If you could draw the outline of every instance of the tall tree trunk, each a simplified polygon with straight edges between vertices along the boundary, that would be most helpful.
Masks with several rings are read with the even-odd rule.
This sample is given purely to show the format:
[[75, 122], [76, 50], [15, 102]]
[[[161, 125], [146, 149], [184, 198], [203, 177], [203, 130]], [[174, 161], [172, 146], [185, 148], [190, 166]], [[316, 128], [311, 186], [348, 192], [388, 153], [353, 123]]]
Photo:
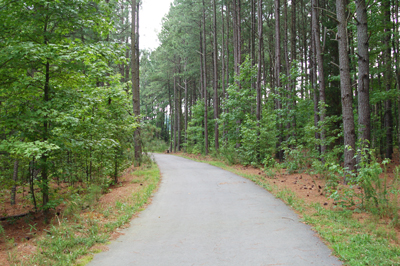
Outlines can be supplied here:
[[178, 122], [178, 115], [177, 98], [177, 94], [176, 77], [174, 73], [173, 81], [174, 99], [173, 98], [174, 104], [174, 126], [173, 137], [174, 141], [173, 148], [175, 154], [177, 150], [177, 140]]
[[232, 3], [233, 4], [232, 9], [233, 17], [232, 15], [233, 29], [233, 48], [234, 66], [234, 74], [237, 75], [238, 55], [238, 51], [237, 30], [237, 16], [236, 12], [237, 12], [236, 4], [236, 0], [233, 0]]
[[[177, 150], [180, 151], [181, 151], [181, 127], [182, 109], [182, 102], [181, 89], [177, 87], [177, 105], [176, 103], [177, 109], [176, 111], [177, 115]], [[179, 78], [179, 83], [181, 83], [181, 78]], [[181, 74], [180, 67], [179, 69], [179, 74]], [[180, 65], [180, 61], [179, 59], [179, 63]]]
[[202, 54], [203, 52], [203, 71], [204, 101], [204, 127], [205, 155], [208, 155], [209, 144], [208, 141], [208, 106], [207, 99], [208, 101], [207, 90], [207, 78], [206, 57], [206, 32], [205, 27], [206, 19], [205, 4], [204, 0], [202, 1], [203, 5], [203, 19], [202, 23], [203, 29], [202, 43], [203, 49]]
[[[314, 67], [318, 66], [318, 70], [319, 90], [319, 98], [320, 116], [319, 118], [322, 124], [325, 119], [325, 82], [323, 62], [323, 54], [320, 39], [319, 15], [318, 8], [318, 0], [312, 0], [312, 33], [314, 38], [315, 46], [316, 65]], [[321, 154], [322, 156], [326, 153], [325, 136], [325, 129], [323, 128], [320, 135], [321, 141]], [[316, 80], [313, 81], [316, 82]]]
[[258, 122], [258, 126], [260, 125], [261, 115], [261, 89], [262, 61], [263, 37], [263, 29], [262, 8], [262, 0], [258, 0], [258, 7], [257, 11], [258, 21], [258, 41], [259, 39], [258, 47], [258, 51], [257, 82], [256, 91], [257, 89], [256, 117]]
[[[224, 12], [224, 4], [223, 4], [221, 9], [222, 25], [222, 34], [221, 53], [221, 64], [222, 62], [221, 71], [221, 78], [222, 94], [222, 98], [224, 101], [226, 96], [225, 81], [225, 67], [226, 69], [225, 62], [225, 39]], [[223, 112], [226, 112], [225, 108], [224, 107]]]
[[[42, 159], [42, 175], [41, 173], [42, 179], [42, 189], [41, 187], [42, 195], [42, 206], [45, 207], [49, 201], [49, 187], [48, 182], [49, 184], [48, 173], [48, 156], [43, 154]], [[49, 103], [50, 99], [50, 65], [49, 61], [46, 62], [45, 76], [44, 97], [44, 101]], [[43, 141], [47, 141], [49, 136], [49, 127], [48, 118], [46, 115], [44, 122], [44, 128]], [[48, 208], [45, 208], [45, 218], [47, 223]]]
[[[400, 46], [400, 42], [399, 38], [394, 38], [394, 50], [395, 58], [396, 74], [396, 78], [397, 88], [400, 92], [400, 64], [399, 60]], [[394, 32], [395, 36], [398, 36], [399, 32], [399, 23], [398, 19], [399, 9], [399, 1], [395, 1], [395, 9], [393, 13], [394, 17], [393, 19], [394, 23]], [[398, 129], [400, 126], [400, 95], [398, 98], [398, 118], [399, 124]], [[400, 128], [398, 131], [398, 143], [400, 149]]]
[[[227, 34], [226, 39], [226, 85], [228, 88], [229, 80], [229, 58], [230, 52], [229, 45], [230, 35], [229, 37], [230, 29], [230, 22], [229, 18], [230, 12], [230, 6], [228, 3], [226, 6], [227, 10], [226, 15], [227, 28], [226, 30]], [[228, 96], [230, 95], [225, 95], [226, 98], [230, 97]]]
[[[284, 43], [283, 45], [284, 49], [285, 69], [285, 75], [286, 73], [288, 79], [290, 80], [290, 67], [288, 45], [288, 0], [284, 0]], [[289, 132], [291, 128], [290, 129], [291, 125], [289, 118], [290, 120], [292, 106], [291, 105], [291, 100], [292, 96], [290, 90], [291, 89], [290, 82], [287, 81], [286, 88], [286, 92], [288, 100], [286, 106], [287, 109], [289, 114], [287, 118], [288, 118], [288, 123], [287, 121], [286, 126], [287, 132]], [[286, 138], [289, 138], [289, 135], [287, 135]]]
[[[280, 0], [275, 0], [275, 34], [275, 87], [280, 90], [281, 84], [280, 80], [281, 66], [281, 54], [280, 41], [281, 43], [280, 34]], [[281, 115], [278, 116], [279, 137], [279, 145], [280, 147], [283, 141], [282, 130]], [[284, 160], [283, 159], [283, 150], [279, 147], [278, 156], [280, 161]], [[279, 99], [277, 102], [277, 109], [282, 109], [282, 103]], [[282, 96], [281, 92], [279, 92], [279, 95]]]
[[[186, 145], [185, 152], [187, 152], [187, 144], [188, 136], [187, 132], [188, 126], [188, 103], [189, 101], [188, 96], [188, 92], [187, 79], [184, 80], [185, 88], [185, 122], [185, 143]], [[186, 58], [185, 64], [185, 68], [186, 68], [187, 60]]]
[[[388, 93], [391, 89], [391, 81], [392, 77], [391, 70], [392, 72], [391, 63], [391, 46], [390, 42], [391, 38], [391, 29], [390, 22], [391, 24], [390, 15], [390, 1], [383, 0], [382, 4], [384, 12], [385, 30], [384, 44], [385, 48], [384, 53], [384, 66], [385, 64], [384, 81], [385, 89]], [[385, 116], [384, 121], [385, 119], [386, 137], [386, 155], [385, 153], [386, 158], [392, 158], [393, 148], [393, 124], [392, 107], [392, 103], [390, 98], [385, 101]]]
[[135, 131], [134, 136], [135, 161], [135, 163], [140, 166], [141, 162], [141, 153], [140, 133], [140, 129], [139, 125], [140, 121], [139, 117], [140, 115], [140, 103], [139, 80], [138, 65], [138, 61], [139, 53], [138, 55], [139, 47], [137, 32], [138, 28], [136, 26], [136, 22], [138, 17], [139, 10], [137, 10], [137, 5], [136, 0], [132, 0], [132, 8], [131, 17], [132, 21], [131, 30], [131, 70], [132, 88], [132, 92], [133, 112], [136, 118], [138, 125]]
[[368, 147], [371, 140], [370, 137], [370, 115], [369, 92], [369, 46], [368, 42], [369, 38], [368, 34], [367, 13], [366, 5], [365, 0], [356, 0], [357, 26], [357, 34], [358, 44], [357, 48], [358, 52], [358, 117], [359, 139]]
[[[291, 50], [292, 62], [295, 62], [297, 59], [296, 42], [297, 33], [296, 30], [296, 22], [297, 24], [296, 17], [296, 1], [298, 0], [292, 0], [291, 21], [292, 21], [291, 34]], [[295, 78], [291, 78], [291, 91], [293, 96], [293, 108], [295, 108], [296, 104], [296, 87], [297, 83]], [[294, 137], [296, 134], [296, 114], [294, 114], [292, 123], [292, 127], [294, 130]]]
[[[309, 62], [311, 74], [310, 75], [310, 81], [312, 89], [313, 94], [314, 112], [314, 124], [315, 128], [318, 128], [319, 117], [318, 106], [318, 98], [317, 81], [317, 70], [316, 55], [315, 40], [315, 35], [311, 33], [311, 50], [309, 54], [310, 54], [310, 62]], [[320, 134], [317, 132], [315, 132], [315, 139], [318, 140], [320, 139]], [[316, 145], [316, 151], [317, 149], [320, 153], [320, 145]]]
[[[255, 43], [256, 25], [256, 8], [255, 1], [257, 0], [251, 0], [251, 28], [250, 41], [251, 59], [251, 64], [253, 68], [255, 64]], [[256, 80], [255, 83], [252, 77], [252, 84], [251, 82], [252, 88], [252, 89], [256, 90]]]
[[[354, 157], [355, 153], [355, 129], [352, 105], [352, 96], [350, 71], [348, 50], [347, 25], [346, 6], [345, 4], [346, 0], [336, 0], [336, 9], [338, 25], [338, 42], [339, 54], [340, 76], [341, 95], [343, 119], [344, 141], [345, 148], [344, 151], [344, 166], [349, 171], [353, 171], [355, 167], [355, 161]], [[347, 184], [347, 175], [344, 181]]]
[[174, 128], [172, 123], [173, 121], [173, 107], [172, 103], [170, 87], [170, 84], [169, 81], [167, 85], [168, 89], [168, 94], [170, 114], [169, 122], [170, 126], [170, 137], [169, 135], [170, 146], [169, 150], [172, 154], [173, 148], [173, 128]]
[[213, 32], [214, 30], [213, 39], [213, 46], [214, 50], [213, 53], [214, 65], [213, 69], [214, 75], [213, 79], [214, 95], [214, 117], [215, 121], [214, 132], [215, 150], [218, 151], [219, 147], [219, 135], [218, 124], [217, 120], [219, 117], [219, 101], [217, 83], [217, 77], [218, 79], [217, 70], [217, 57], [218, 53], [217, 46], [217, 29], [216, 4], [216, 0], [213, 0]]
[[[283, 45], [285, 65], [285, 73], [288, 77], [290, 74], [290, 64], [289, 60], [288, 43], [288, 0], [283, 0], [284, 2], [284, 9], [283, 13], [284, 17], [284, 43]], [[287, 89], [288, 92], [289, 90], [289, 88], [288, 88], [290, 85], [289, 83], [286, 85]], [[287, 95], [290, 97], [290, 94]]]

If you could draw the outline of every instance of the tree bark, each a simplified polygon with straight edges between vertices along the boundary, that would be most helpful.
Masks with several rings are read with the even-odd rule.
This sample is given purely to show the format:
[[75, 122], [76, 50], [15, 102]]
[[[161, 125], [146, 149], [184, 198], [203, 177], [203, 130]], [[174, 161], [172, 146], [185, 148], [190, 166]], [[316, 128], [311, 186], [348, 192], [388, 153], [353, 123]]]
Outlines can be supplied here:
[[[319, 119], [322, 124], [325, 119], [325, 82], [323, 62], [323, 54], [320, 41], [319, 13], [318, 10], [318, 0], [312, 0], [312, 33], [314, 38], [315, 46], [316, 65], [314, 67], [318, 66], [318, 72], [319, 88], [319, 102], [320, 112]], [[326, 153], [325, 136], [325, 129], [323, 128], [320, 135], [321, 143], [321, 154], [322, 156]]]
[[366, 5], [365, 0], [356, 0], [357, 26], [357, 34], [358, 44], [357, 48], [358, 52], [358, 114], [359, 134], [359, 138], [363, 143], [367, 147], [369, 147], [370, 141], [370, 116], [369, 93], [369, 44], [368, 42], [369, 38], [368, 34], [367, 13]]
[[[291, 21], [292, 21], [291, 34], [291, 50], [292, 62], [295, 62], [297, 59], [296, 43], [296, 39], [297, 35], [296, 30], [296, 22], [297, 24], [296, 17], [296, 1], [298, 0], [292, 0]], [[296, 86], [297, 84], [296, 79], [291, 78], [291, 91], [293, 96], [293, 108], [295, 108], [296, 104]], [[292, 127], [294, 130], [293, 134], [296, 136], [296, 114], [294, 114], [292, 123]]]
[[16, 203], [16, 184], [18, 177], [18, 168], [19, 162], [17, 158], [14, 162], [13, 175], [13, 183], [14, 183], [11, 190], [11, 205], [15, 205]]
[[216, 12], [216, 0], [213, 0], [213, 28], [214, 32], [213, 37], [213, 46], [214, 50], [213, 53], [213, 57], [214, 65], [213, 70], [214, 78], [213, 76], [214, 97], [214, 119], [215, 121], [214, 132], [215, 150], [218, 151], [219, 147], [219, 136], [218, 123], [217, 119], [219, 118], [219, 101], [217, 83], [218, 76], [217, 73], [217, 56], [218, 52], [217, 47], [217, 24], [216, 19], [217, 21]]
[[[391, 65], [392, 65], [391, 61], [391, 46], [390, 42], [391, 38], [390, 13], [390, 1], [383, 0], [382, 4], [384, 12], [385, 31], [384, 44], [385, 48], [384, 53], [384, 63], [385, 67], [384, 76], [384, 83], [386, 92], [389, 92], [391, 89], [392, 70]], [[385, 156], [390, 159], [392, 158], [393, 150], [393, 125], [392, 106], [392, 102], [390, 98], [385, 101], [385, 114], [384, 118], [386, 131], [386, 149]]]
[[[280, 90], [281, 84], [280, 80], [281, 66], [281, 51], [280, 44], [281, 40], [280, 35], [280, 0], [275, 0], [275, 35], [275, 87]], [[279, 146], [281, 146], [283, 141], [282, 130], [282, 126], [281, 122], [277, 122], [279, 123], [278, 128], [279, 126]], [[280, 161], [284, 160], [283, 159], [283, 150], [280, 148], [278, 148], [278, 156]], [[279, 100], [277, 100], [277, 109], [282, 109], [282, 102]], [[278, 121], [282, 120], [281, 119], [281, 115], [278, 116]], [[281, 92], [279, 92], [279, 95], [282, 96]]]
[[173, 98], [174, 104], [174, 123], [173, 140], [174, 138], [173, 144], [173, 148], [175, 154], [177, 150], [177, 138], [178, 120], [178, 116], [177, 111], [178, 107], [177, 106], [177, 94], [176, 79], [175, 72], [174, 74], [173, 81], [174, 99]]
[[258, 47], [258, 60], [257, 65], [258, 63], [257, 70], [257, 84], [256, 88], [257, 92], [257, 97], [256, 102], [257, 100], [256, 109], [256, 117], [259, 125], [261, 118], [261, 91], [262, 65], [262, 61], [263, 37], [263, 29], [262, 8], [262, 0], [258, 0], [258, 7], [257, 11], [258, 21], [258, 38], [259, 42]]
[[[310, 54], [310, 64], [309, 62], [311, 74], [310, 75], [310, 80], [313, 94], [314, 112], [314, 124], [315, 128], [318, 128], [319, 117], [318, 106], [318, 92], [316, 82], [317, 84], [317, 70], [316, 55], [315, 40], [315, 35], [311, 33], [311, 50], [309, 54]], [[315, 139], [318, 140], [320, 139], [320, 135], [316, 130], [315, 135]], [[320, 149], [320, 145], [317, 144], [315, 147], [319, 155]]]
[[139, 78], [138, 63], [139, 57], [138, 50], [139, 52], [138, 33], [138, 28], [136, 27], [136, 23], [138, 16], [139, 10], [137, 10], [137, 4], [136, 0], [132, 0], [132, 6], [131, 17], [132, 21], [131, 28], [131, 70], [132, 88], [132, 92], [133, 112], [136, 118], [138, 125], [134, 133], [135, 164], [141, 165], [141, 155], [140, 130], [139, 126], [140, 122], [140, 99], [139, 82]]
[[206, 32], [205, 27], [206, 19], [205, 4], [204, 0], [202, 1], [203, 5], [203, 19], [202, 23], [203, 29], [202, 43], [203, 49], [202, 54], [203, 52], [203, 83], [204, 89], [203, 87], [204, 93], [204, 135], [205, 151], [205, 155], [208, 155], [209, 144], [208, 141], [208, 106], [207, 99], [208, 101], [207, 90], [207, 81], [206, 54]]
[[[353, 171], [355, 167], [355, 161], [354, 157], [355, 153], [355, 129], [352, 105], [352, 97], [351, 82], [348, 50], [347, 25], [347, 21], [345, 0], [336, 0], [336, 9], [338, 25], [338, 41], [339, 55], [340, 77], [341, 95], [343, 119], [344, 141], [345, 148], [344, 151], [344, 166], [349, 171]], [[344, 182], [347, 183], [348, 179], [346, 175]]]

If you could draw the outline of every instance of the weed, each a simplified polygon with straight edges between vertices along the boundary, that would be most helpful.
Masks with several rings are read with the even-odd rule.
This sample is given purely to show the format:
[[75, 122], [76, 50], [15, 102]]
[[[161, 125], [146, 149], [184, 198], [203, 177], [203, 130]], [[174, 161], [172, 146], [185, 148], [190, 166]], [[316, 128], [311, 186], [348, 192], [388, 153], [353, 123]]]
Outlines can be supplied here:
[[276, 197], [281, 199], [285, 202], [290, 206], [292, 206], [294, 202], [295, 194], [290, 190], [286, 188], [284, 189], [279, 191], [276, 195]]
[[266, 168], [263, 169], [266, 175], [270, 178], [274, 178], [276, 174], [274, 170], [270, 168], [268, 168], [264, 169]]
[[29, 230], [31, 234], [32, 232], [33, 231], [37, 231], [36, 227], [37, 223], [36, 223], [33, 225], [29, 224], [30, 229]]
[[5, 230], [1, 225], [0, 223], [0, 239], [5, 237]]

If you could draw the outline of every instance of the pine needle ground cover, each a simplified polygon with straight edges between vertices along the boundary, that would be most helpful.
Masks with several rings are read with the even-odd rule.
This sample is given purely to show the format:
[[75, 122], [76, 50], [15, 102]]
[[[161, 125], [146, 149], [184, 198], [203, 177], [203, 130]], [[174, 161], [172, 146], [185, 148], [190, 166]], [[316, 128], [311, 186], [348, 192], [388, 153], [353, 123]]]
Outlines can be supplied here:
[[[157, 187], [160, 179], [160, 174], [156, 164], [151, 163], [140, 167], [131, 167], [125, 170], [118, 183], [109, 187], [106, 194], [101, 195], [101, 191], [92, 188], [83, 193], [71, 193], [59, 213], [55, 213], [49, 224], [45, 225], [43, 220], [34, 222], [27, 219], [23, 219], [15, 224], [13, 231], [23, 233], [25, 237], [12, 238], [10, 229], [3, 232], [0, 243], [1, 247], [0, 259], [0, 265], [84, 265], [91, 260], [93, 254], [107, 249], [105, 244], [119, 236], [118, 229], [126, 226], [134, 215], [143, 210], [145, 205], [149, 203], [150, 198]], [[26, 230], [20, 229], [22, 224]]]

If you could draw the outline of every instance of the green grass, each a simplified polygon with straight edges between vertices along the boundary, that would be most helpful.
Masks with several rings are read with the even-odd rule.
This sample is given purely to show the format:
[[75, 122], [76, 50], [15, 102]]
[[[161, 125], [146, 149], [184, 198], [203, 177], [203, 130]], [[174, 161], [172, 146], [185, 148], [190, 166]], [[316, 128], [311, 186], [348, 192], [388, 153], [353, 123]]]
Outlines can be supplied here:
[[146, 204], [159, 183], [160, 173], [155, 163], [151, 167], [136, 172], [143, 178], [143, 188], [137, 192], [133, 193], [129, 199], [122, 201], [117, 201], [114, 207], [108, 208], [103, 210], [98, 207], [93, 207], [97, 213], [102, 213], [106, 219], [101, 221], [96, 218], [77, 214], [59, 219], [57, 226], [51, 226], [44, 236], [36, 240], [38, 251], [25, 262], [18, 261], [16, 257], [12, 253], [8, 254], [12, 261], [12, 265], [39, 265], [43, 266], [50, 265], [74, 265], [79, 257], [80, 259], [77, 265], [84, 266], [93, 258], [92, 254], [97, 252], [88, 250], [96, 244], [106, 244], [109, 240], [111, 233], [116, 229], [129, 222], [132, 216], [137, 212], [141, 210], [144, 204]]
[[312, 226], [324, 240], [327, 245], [333, 250], [333, 254], [343, 261], [345, 265], [357, 266], [366, 265], [380, 265], [378, 266], [400, 265], [400, 247], [394, 243], [398, 243], [395, 230], [391, 227], [379, 225], [379, 219], [372, 218], [361, 223], [353, 217], [353, 211], [348, 210], [330, 209], [326, 209], [318, 203], [312, 204], [308, 204], [302, 200], [296, 197], [295, 193], [287, 188], [281, 189], [274, 185], [271, 185], [260, 176], [244, 174], [232, 167], [220, 161], [197, 160], [184, 155], [180, 155], [183, 157], [216, 166], [251, 180], [261, 187], [269, 191], [277, 197], [281, 199], [299, 213], [303, 217], [303, 221]]

